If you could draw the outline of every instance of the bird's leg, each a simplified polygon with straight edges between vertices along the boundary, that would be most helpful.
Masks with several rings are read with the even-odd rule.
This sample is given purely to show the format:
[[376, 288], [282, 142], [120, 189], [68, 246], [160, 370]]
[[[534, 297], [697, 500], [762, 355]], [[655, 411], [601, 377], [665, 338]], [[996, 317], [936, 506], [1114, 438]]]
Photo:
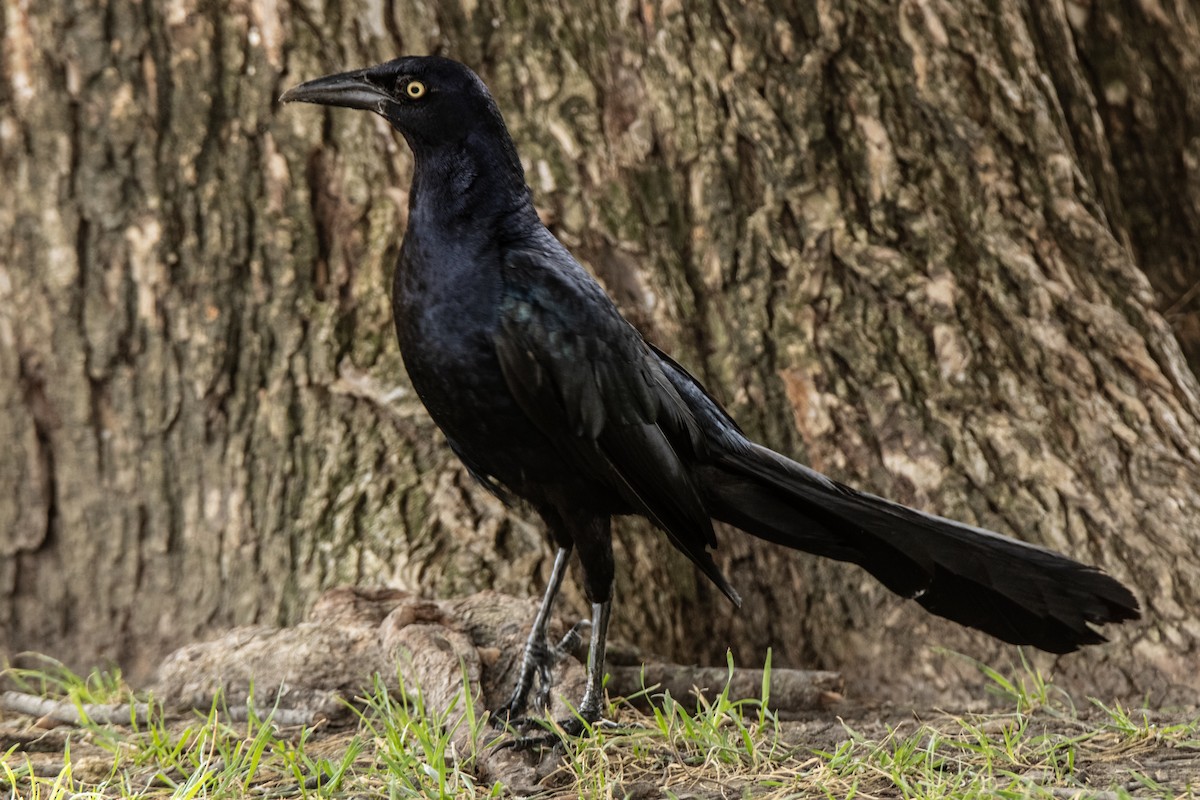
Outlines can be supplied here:
[[611, 517], [594, 517], [575, 520], [573, 538], [579, 550], [584, 576], [584, 592], [592, 604], [592, 622], [585, 692], [572, 718], [558, 722], [564, 733], [572, 736], [581, 734], [587, 726], [600, 720], [602, 716], [607, 632], [610, 620], [613, 594], [614, 566], [610, 529]]
[[577, 711], [582, 720], [591, 723], [600, 719], [603, 702], [603, 685], [607, 629], [609, 624], [612, 604], [611, 600], [600, 603], [593, 603], [592, 610], [591, 636], [587, 667], [587, 675], [585, 691]]
[[527, 706], [530, 692], [536, 681], [537, 687], [533, 697], [533, 706], [537, 711], [546, 706], [553, 681], [552, 668], [567, 650], [579, 639], [581, 623], [574, 626], [557, 646], [552, 646], [547, 639], [547, 630], [554, 601], [563, 581], [572, 548], [559, 546], [548, 584], [525, 647], [519, 676], [510, 699], [498, 709], [495, 719], [500, 723], [520, 716]]
[[592, 604], [593, 612], [585, 692], [573, 716], [554, 722], [558, 731], [534, 735], [522, 735], [503, 743], [500, 747], [517, 750], [533, 749], [562, 744], [561, 736], [574, 737], [581, 735], [586, 728], [594, 724], [614, 726], [602, 718], [604, 665], [605, 661], [606, 634], [611, 612], [611, 600]]
[[[583, 568], [583, 589], [592, 605], [591, 631], [585, 690], [582, 698], [571, 717], [556, 721], [556, 732], [534, 736], [519, 736], [505, 743], [505, 747], [523, 749], [555, 744], [562, 736], [575, 737], [602, 720], [604, 675], [607, 632], [610, 620], [613, 591], [614, 565], [610, 531], [611, 518], [607, 516], [586, 516], [578, 513], [564, 520], [556, 514], [546, 518], [548, 523], [558, 522], [566, 532], [557, 541], [569, 541], [579, 548], [580, 561]], [[566, 555], [559, 553], [565, 562]]]

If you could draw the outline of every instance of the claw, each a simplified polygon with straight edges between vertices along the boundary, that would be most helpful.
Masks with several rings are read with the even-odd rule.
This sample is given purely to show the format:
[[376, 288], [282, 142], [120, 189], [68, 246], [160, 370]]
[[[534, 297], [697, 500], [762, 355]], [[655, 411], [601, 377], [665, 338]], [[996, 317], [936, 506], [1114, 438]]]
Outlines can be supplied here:
[[545, 732], [533, 735], [516, 735], [511, 739], [497, 744], [492, 750], [510, 749], [518, 752], [549, 747], [562, 748], [568, 739], [574, 739], [597, 729], [613, 730], [619, 727], [615, 722], [602, 718], [588, 719], [579, 714], [572, 717], [551, 722], [545, 719], [525, 718], [510, 725], [515, 732], [536, 725], [541, 726]]
[[559, 654], [560, 658], [566, 655], [577, 651], [582, 646], [583, 642], [582, 631], [591, 628], [592, 624], [591, 620], [587, 619], [581, 619], [572, 626], [564, 635], [558, 644], [554, 649]]
[[492, 719], [494, 727], [502, 727], [514, 718], [521, 718], [522, 713], [528, 708], [537, 713], [549, 707], [550, 693], [554, 683], [553, 668], [563, 659], [579, 649], [583, 641], [581, 632], [591, 627], [591, 620], [581, 620], [571, 627], [556, 645], [551, 645], [547, 639], [531, 639], [526, 646], [519, 676], [510, 699], [496, 711]]
[[498, 744], [493, 748], [492, 752], [497, 752], [503, 750], [512, 750], [516, 752], [545, 749], [547, 747], [559, 747], [563, 745], [563, 739], [552, 734], [544, 734], [536, 736], [518, 736]]
[[511, 718], [520, 716], [530, 704], [531, 699], [533, 710], [538, 711], [545, 708], [553, 681], [553, 668], [561, 657], [546, 641], [529, 641], [526, 647], [518, 679], [509, 700], [497, 710], [497, 717]]

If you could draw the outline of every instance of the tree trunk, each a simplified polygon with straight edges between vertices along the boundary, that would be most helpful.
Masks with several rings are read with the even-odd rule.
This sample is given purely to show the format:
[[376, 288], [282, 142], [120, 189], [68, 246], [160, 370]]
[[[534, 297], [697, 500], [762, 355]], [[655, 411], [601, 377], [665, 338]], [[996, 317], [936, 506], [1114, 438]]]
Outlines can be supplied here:
[[[402, 234], [411, 161], [402, 141], [371, 114], [277, 105], [280, 90], [303, 79], [408, 53], [441, 52], [472, 64], [492, 87], [525, 159], [528, 180], [551, 227], [600, 277], [632, 320], [697, 374], [756, 438], [842, 480], [904, 502], [1034, 541], [1101, 565], [1137, 589], [1146, 620], [1109, 631], [1115, 644], [1059, 660], [1060, 681], [1131, 695], [1196, 686], [1200, 390], [1158, 305], [1170, 306], [1186, 335], [1191, 286], [1200, 278], [1200, 79], [1194, 9], [927, 0], [746, 4], [507, 4], [226, 2], [102, 3], [16, 0], [5, 7], [0, 113], [0, 442], [0, 649], [45, 651], [80, 666], [111, 658], [139, 677], [169, 649], [230, 624], [294, 622], [325, 586], [384, 583], [441, 597], [487, 586], [519, 594], [540, 591], [551, 557], [529, 512], [508, 512], [466, 477], [409, 388], [393, 339], [386, 291]], [[773, 645], [777, 663], [843, 670], [853, 691], [920, 687], [933, 696], [961, 680], [930, 643], [994, 661], [1011, 650], [940, 621], [891, 596], [858, 569], [781, 551], [725, 529], [718, 559], [747, 600], [737, 614], [646, 523], [621, 524], [615, 634], [673, 657], [719, 662], [727, 645], [748, 665]], [[571, 583], [566, 606], [583, 613], [582, 593]]]

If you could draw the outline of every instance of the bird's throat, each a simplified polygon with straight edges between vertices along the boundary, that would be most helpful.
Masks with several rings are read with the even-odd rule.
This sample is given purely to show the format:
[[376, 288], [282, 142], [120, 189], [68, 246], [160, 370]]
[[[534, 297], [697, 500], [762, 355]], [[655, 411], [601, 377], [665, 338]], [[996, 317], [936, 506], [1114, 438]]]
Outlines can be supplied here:
[[477, 230], [480, 226], [532, 212], [532, 202], [520, 163], [494, 143], [487, 145], [468, 139], [452, 147], [426, 148], [416, 145], [413, 149], [416, 160], [410, 200], [410, 223], [455, 225], [467, 223]]

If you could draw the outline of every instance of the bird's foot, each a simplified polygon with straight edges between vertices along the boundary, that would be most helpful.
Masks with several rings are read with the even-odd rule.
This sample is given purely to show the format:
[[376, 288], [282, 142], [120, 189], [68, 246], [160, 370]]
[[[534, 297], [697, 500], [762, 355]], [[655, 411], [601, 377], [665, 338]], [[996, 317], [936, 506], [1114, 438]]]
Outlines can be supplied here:
[[[498, 744], [495, 749], [511, 749], [517, 751], [539, 750], [551, 747], [562, 747], [568, 740], [578, 738], [599, 728], [614, 729], [618, 727], [615, 722], [601, 717], [599, 707], [585, 713], [583, 708], [572, 717], [553, 721], [547, 719], [525, 718], [510, 725], [510, 729], [516, 734], [512, 738]], [[538, 733], [526, 733], [527, 729], [537, 727], [542, 730]]]
[[509, 700], [498, 708], [492, 717], [492, 725], [498, 728], [509, 727], [518, 728], [527, 727], [537, 720], [522, 715], [530, 707], [535, 713], [545, 710], [549, 704], [550, 692], [553, 685], [553, 668], [565, 657], [579, 648], [582, 643], [582, 632], [591, 626], [590, 620], [581, 620], [571, 627], [557, 644], [552, 644], [544, 638], [530, 640], [526, 646], [518, 679]]

